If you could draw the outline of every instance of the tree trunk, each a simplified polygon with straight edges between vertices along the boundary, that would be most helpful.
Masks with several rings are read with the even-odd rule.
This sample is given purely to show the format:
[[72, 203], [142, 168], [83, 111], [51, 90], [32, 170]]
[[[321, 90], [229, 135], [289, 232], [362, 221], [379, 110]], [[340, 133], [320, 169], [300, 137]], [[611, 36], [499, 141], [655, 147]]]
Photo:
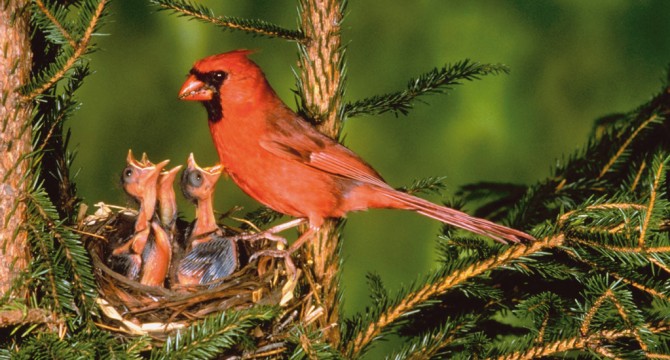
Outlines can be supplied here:
[[[317, 128], [323, 133], [335, 139], [339, 137], [342, 123], [338, 111], [341, 104], [341, 56], [340, 25], [342, 18], [341, 0], [301, 0], [302, 28], [309, 42], [304, 45], [304, 51], [301, 58], [301, 76], [304, 92], [304, 105], [309, 116], [316, 121]], [[339, 343], [339, 301], [338, 278], [340, 262], [338, 221], [327, 220], [309, 244], [310, 252], [313, 256], [315, 280], [321, 287], [319, 297], [326, 314], [320, 321], [320, 327], [327, 330], [326, 335], [332, 345]]]
[[[24, 157], [31, 151], [31, 103], [21, 97], [20, 87], [29, 81], [31, 65], [28, 13], [26, 7], [28, 2], [24, 0], [5, 0], [0, 3], [0, 117], [1, 121], [0, 146], [0, 222], [0, 295], [6, 294], [16, 277], [26, 269], [28, 262], [27, 232], [24, 226], [27, 221], [27, 209], [22, 199], [30, 187], [29, 163]], [[22, 291], [14, 292], [13, 297], [22, 297], [26, 294]]]

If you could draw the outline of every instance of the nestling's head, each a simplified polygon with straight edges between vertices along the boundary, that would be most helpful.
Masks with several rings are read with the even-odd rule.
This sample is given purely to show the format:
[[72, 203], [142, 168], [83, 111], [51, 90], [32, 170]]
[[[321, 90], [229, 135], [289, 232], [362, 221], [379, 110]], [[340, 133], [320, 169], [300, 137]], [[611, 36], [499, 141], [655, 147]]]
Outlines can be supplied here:
[[211, 167], [201, 168], [195, 161], [193, 153], [191, 153], [188, 159], [186, 169], [183, 171], [181, 179], [181, 188], [183, 193], [186, 198], [194, 203], [212, 197], [216, 183], [220, 176], [223, 169], [222, 165], [216, 165]]
[[246, 50], [236, 50], [207, 57], [197, 61], [190, 71], [187, 79], [182, 86], [179, 92], [179, 99], [190, 101], [199, 101], [203, 103], [208, 113], [209, 120], [213, 122], [219, 121], [223, 116], [223, 107], [228, 106], [243, 105], [254, 101], [257, 94], [266, 89], [267, 83], [261, 69], [252, 61], [246, 57], [254, 51]]
[[123, 171], [121, 175], [121, 182], [124, 190], [136, 200], [141, 201], [150, 192], [155, 193], [158, 179], [160, 173], [170, 160], [166, 160], [157, 164], [153, 164], [144, 156], [141, 161], [136, 160], [133, 155], [130, 149], [127, 156], [127, 166]]

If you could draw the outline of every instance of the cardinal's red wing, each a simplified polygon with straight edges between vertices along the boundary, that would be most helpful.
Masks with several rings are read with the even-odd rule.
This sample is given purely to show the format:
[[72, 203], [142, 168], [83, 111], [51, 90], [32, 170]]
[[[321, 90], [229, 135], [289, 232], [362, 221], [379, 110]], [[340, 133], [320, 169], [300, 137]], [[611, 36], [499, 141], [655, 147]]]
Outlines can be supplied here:
[[390, 188], [373, 168], [349, 149], [318, 132], [306, 123], [301, 129], [294, 129], [301, 132], [278, 137], [276, 133], [270, 138], [260, 139], [260, 146], [271, 153], [282, 158], [296, 161], [319, 170], [340, 176], [386, 188]]

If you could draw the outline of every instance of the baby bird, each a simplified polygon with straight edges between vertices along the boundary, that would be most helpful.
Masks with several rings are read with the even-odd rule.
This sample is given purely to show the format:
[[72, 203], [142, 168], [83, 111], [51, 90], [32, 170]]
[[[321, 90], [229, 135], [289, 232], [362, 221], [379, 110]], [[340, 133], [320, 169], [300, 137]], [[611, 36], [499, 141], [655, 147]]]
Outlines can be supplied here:
[[157, 184], [160, 172], [170, 162], [166, 160], [158, 164], [150, 163], [144, 156], [141, 162], [136, 160], [130, 150], [127, 157], [127, 166], [123, 171], [121, 179], [124, 190], [132, 197], [139, 202], [140, 206], [134, 228], [134, 232], [127, 242], [112, 251], [112, 261], [121, 265], [122, 271], [128, 277], [134, 280], [139, 280], [142, 284], [154, 286], [162, 286], [170, 264], [171, 252], [169, 236], [166, 232], [154, 218], [154, 214], [157, 198]]
[[181, 183], [182, 191], [185, 197], [196, 204], [196, 218], [187, 239], [187, 254], [180, 262], [178, 270], [178, 280], [181, 285], [207, 284], [232, 274], [238, 268], [238, 251], [235, 243], [232, 239], [224, 237], [215, 220], [212, 202], [216, 182], [222, 173], [222, 165], [205, 168], [201, 168], [196, 164], [192, 152], [188, 159], [187, 167], [182, 174]]
[[160, 221], [163, 227], [173, 235], [176, 233], [177, 208], [173, 184], [177, 174], [182, 167], [180, 164], [170, 170], [161, 172], [158, 179], [157, 197], [158, 203], [158, 212]]

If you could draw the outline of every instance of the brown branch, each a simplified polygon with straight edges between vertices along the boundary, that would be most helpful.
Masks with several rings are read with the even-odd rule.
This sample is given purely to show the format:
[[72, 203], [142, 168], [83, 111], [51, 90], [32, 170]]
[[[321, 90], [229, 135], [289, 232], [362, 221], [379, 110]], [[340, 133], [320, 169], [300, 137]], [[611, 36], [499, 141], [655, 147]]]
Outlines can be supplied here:
[[653, 115], [648, 119], [641, 124], [622, 145], [601, 171], [598, 178], [599, 179], [603, 177], [626, 150], [633, 140], [648, 124], [657, 119], [658, 115]]
[[[47, 271], [47, 276], [49, 280], [50, 291], [53, 296], [53, 300], [56, 308], [60, 308], [60, 302], [58, 297], [58, 293], [55, 276], [53, 272], [54, 266], [53, 264], [50, 264], [46, 267]], [[48, 249], [46, 249], [42, 241], [38, 241], [38, 246], [44, 260], [42, 261], [50, 261], [50, 255]], [[36, 228], [30, 223], [27, 226], [36, 237], [40, 237], [41, 231]]]
[[[606, 269], [594, 263], [587, 260], [583, 257], [575, 253], [574, 250], [570, 250], [563, 248], [564, 252], [568, 255], [575, 260], [583, 263], [603, 273], [607, 273], [615, 278], [620, 280], [625, 283], [636, 288], [653, 296], [670, 302], [670, 296], [666, 295], [664, 292], [660, 292], [654, 289], [638, 283], [627, 278], [615, 272], [611, 271], [611, 269]], [[577, 241], [574, 239], [570, 239], [570, 241]], [[589, 244], [589, 246], [595, 246], [590, 244]]]
[[495, 358], [499, 360], [531, 360], [573, 350], [578, 350], [583, 349], [591, 345], [596, 346], [601, 339], [614, 340], [632, 335], [630, 330], [619, 331], [603, 330], [588, 337], [576, 337], [560, 340], [555, 342], [534, 347], [523, 352], [517, 352]]
[[447, 333], [442, 340], [438, 342], [429, 347], [425, 347], [418, 349], [409, 355], [404, 359], [409, 360], [417, 360], [428, 359], [433, 357], [438, 354], [438, 352], [453, 342], [456, 338], [458, 332], [463, 328], [463, 324], [458, 324], [460, 325], [456, 326]]
[[639, 247], [644, 247], [645, 244], [644, 241], [651, 217], [656, 200], [657, 191], [660, 185], [659, 183], [661, 179], [664, 169], [664, 165], [665, 164], [661, 163], [656, 172], [654, 177], [654, 181], [653, 185], [651, 189], [649, 203], [647, 209], [646, 215], [640, 231], [640, 236], [638, 240]]
[[55, 17], [44, 4], [41, 0], [34, 0], [40, 10], [59, 30], [63, 36], [67, 39], [69, 44], [72, 48], [76, 48], [76, 43], [71, 36], [64, 27]]
[[[635, 336], [634, 332], [630, 330], [601, 330], [586, 337], [582, 336], [565, 339], [550, 343], [537, 346], [522, 352], [517, 352], [501, 356], [496, 358], [498, 360], [531, 360], [573, 350], [579, 350], [587, 348], [597, 351], [602, 348], [601, 343], [604, 341], [612, 342], [622, 338]], [[659, 326], [649, 326], [648, 330], [653, 333], [660, 333], [668, 331], [668, 326], [663, 324]], [[646, 354], [648, 358], [665, 359], [670, 357], [666, 355], [656, 354]]]
[[661, 269], [665, 271], [666, 273], [670, 275], [670, 267], [669, 267], [661, 262], [657, 259], [652, 256], [647, 255], [646, 257], [649, 261], [657, 266]]
[[31, 324], [48, 324], [53, 323], [52, 317], [43, 309], [32, 308], [24, 310], [19, 309], [13, 310], [4, 310], [0, 311], [0, 328], [3, 328], [17, 326]]
[[63, 121], [65, 117], [65, 113], [60, 113], [58, 117], [54, 120], [47, 134], [41, 143], [40, 147], [39, 148], [35, 153], [42, 153], [42, 152], [45, 148], [53, 135], [56, 128], [59, 123]]
[[[616, 308], [618, 313], [624, 321], [630, 328], [632, 325], [630, 322], [629, 317], [626, 311], [623, 306], [610, 290], [607, 290], [611, 293], [610, 298]], [[638, 328], [633, 328], [633, 334], [641, 349], [646, 352], [648, 349], [648, 347], [641, 337]]]
[[466, 281], [483, 273], [508, 264], [513, 261], [546, 249], [562, 245], [565, 236], [560, 234], [553, 237], [537, 241], [527, 246], [514, 246], [495, 257], [473, 264], [467, 268], [447, 275], [433, 283], [428, 284], [416, 291], [407, 295], [399, 304], [380, 315], [378, 319], [356, 335], [348, 348], [347, 354], [354, 358], [367, 344], [380, 335], [381, 331], [418, 305], [459, 285]]
[[566, 339], [547, 344], [544, 344], [530, 349], [523, 352], [517, 352], [495, 358], [499, 360], [530, 360], [558, 353], [579, 349], [583, 349], [587, 344], [587, 339], [580, 337], [575, 337]]
[[538, 335], [535, 341], [538, 343], [542, 343], [544, 341], [544, 337], [548, 323], [550, 318], [549, 313], [545, 314], [545, 315], [540, 328], [538, 332]]
[[[626, 324], [631, 325], [626, 311], [611, 289], [608, 289], [603, 295], [599, 297], [588, 312], [580, 328], [580, 333], [584, 336], [588, 336], [590, 324], [592, 319], [601, 307], [605, 300], [611, 301], [616, 308], [619, 315], [624, 321]], [[634, 337], [643, 351], [647, 351], [648, 347], [641, 337], [637, 328], [632, 331]]]
[[575, 210], [569, 211], [560, 216], [558, 220], [558, 225], [562, 227], [562, 223], [568, 219], [572, 215], [577, 212], [587, 210], [609, 210], [614, 209], [625, 210], [632, 209], [639, 210], [643, 210], [647, 208], [642, 205], [631, 203], [611, 203], [609, 204], [603, 204], [588, 206], [582, 210]]
[[65, 76], [75, 64], [88, 50], [88, 46], [98, 21], [101, 17], [108, 0], [100, 0], [100, 1], [86, 31], [74, 48], [74, 52], [67, 60], [62, 68], [57, 73], [41, 86], [22, 98], [25, 101], [31, 101], [51, 87]]
[[569, 241], [596, 248], [601, 248], [613, 251], [627, 253], [647, 254], [656, 253], [663, 253], [670, 252], [670, 246], [660, 247], [647, 248], [633, 247], [623, 247], [606, 245], [601, 243], [596, 243], [586, 240], [574, 237], [571, 237]]
[[198, 11], [194, 8], [180, 4], [157, 1], [156, 4], [162, 8], [171, 10], [181, 14], [181, 15], [188, 16], [201, 21], [234, 30], [244, 31], [252, 34], [278, 38], [301, 42], [306, 42], [307, 38], [298, 31], [295, 31], [284, 29], [285, 33], [278, 31], [273, 31], [266, 28], [260, 28], [255, 26], [244, 24], [245, 21], [223, 16], [213, 17]]
[[589, 333], [589, 329], [592, 319], [601, 307], [605, 300], [611, 299], [613, 295], [611, 289], [609, 289], [596, 300], [591, 308], [585, 315], [584, 321], [580, 327], [580, 332], [582, 336], [587, 336]]
[[635, 191], [640, 180], [643, 172], [646, 167], [646, 161], [643, 161], [638, 170], [635, 177], [630, 190], [631, 192]]

